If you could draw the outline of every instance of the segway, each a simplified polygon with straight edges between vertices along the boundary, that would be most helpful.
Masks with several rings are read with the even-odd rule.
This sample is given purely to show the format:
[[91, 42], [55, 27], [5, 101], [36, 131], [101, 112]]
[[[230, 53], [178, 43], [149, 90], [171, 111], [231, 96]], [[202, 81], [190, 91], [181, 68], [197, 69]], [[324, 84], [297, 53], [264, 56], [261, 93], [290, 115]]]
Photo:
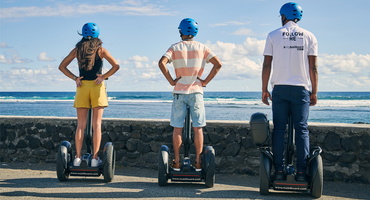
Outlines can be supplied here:
[[260, 194], [265, 195], [269, 194], [269, 188], [276, 190], [303, 191], [310, 191], [311, 196], [317, 198], [321, 197], [323, 188], [323, 167], [321, 155], [322, 150], [319, 146], [311, 147], [309, 156], [307, 160], [306, 181], [295, 181], [295, 172], [293, 159], [295, 152], [295, 144], [294, 140], [295, 136], [295, 132], [293, 126], [292, 116], [290, 114], [288, 121], [288, 126], [287, 131], [288, 133], [285, 150], [285, 171], [287, 175], [286, 180], [275, 180], [272, 174], [273, 162], [273, 155], [268, 143], [270, 133], [269, 122], [265, 114], [261, 113], [256, 113], [251, 116], [250, 125], [251, 130], [254, 142], [260, 149]]
[[107, 142], [104, 147], [103, 154], [102, 164], [97, 167], [91, 167], [92, 153], [92, 146], [91, 148], [92, 140], [92, 109], [89, 109], [88, 113], [87, 126], [84, 137], [87, 151], [81, 158], [81, 162], [80, 166], [74, 166], [73, 163], [74, 158], [72, 155], [72, 148], [70, 142], [66, 141], [62, 141], [59, 146], [57, 155], [56, 159], [57, 165], [56, 164], [57, 177], [59, 181], [67, 181], [70, 176], [90, 176], [99, 177], [102, 173], [105, 182], [110, 182], [114, 179], [115, 165], [115, 160], [116, 154], [112, 142]]
[[161, 186], [165, 186], [168, 184], [168, 180], [174, 181], [193, 182], [200, 182], [204, 181], [206, 186], [210, 188], [214, 186], [215, 178], [215, 151], [212, 146], [207, 146], [204, 150], [201, 157], [202, 161], [202, 171], [196, 171], [194, 167], [190, 162], [190, 149], [192, 142], [190, 114], [190, 109], [191, 108], [187, 107], [187, 114], [185, 119], [185, 123], [182, 136], [183, 140], [184, 156], [182, 160], [180, 171], [176, 171], [172, 169], [170, 160], [170, 151], [167, 145], [162, 145], [159, 152], [158, 165], [158, 184]]

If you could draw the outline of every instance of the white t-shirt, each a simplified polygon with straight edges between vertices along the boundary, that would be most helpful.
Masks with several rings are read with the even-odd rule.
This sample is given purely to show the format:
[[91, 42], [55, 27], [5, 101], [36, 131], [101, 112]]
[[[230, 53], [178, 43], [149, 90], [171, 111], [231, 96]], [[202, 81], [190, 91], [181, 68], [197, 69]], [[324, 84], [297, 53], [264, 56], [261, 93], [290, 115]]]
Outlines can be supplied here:
[[290, 21], [282, 27], [269, 33], [266, 40], [265, 50], [264, 50], [263, 56], [273, 56], [272, 65], [272, 73], [270, 82], [273, 88], [276, 85], [285, 85], [304, 86], [307, 90], [312, 91], [312, 87], [310, 79], [309, 71], [308, 56], [318, 56], [318, 46], [316, 37], [310, 32], [300, 27], [295, 23]]

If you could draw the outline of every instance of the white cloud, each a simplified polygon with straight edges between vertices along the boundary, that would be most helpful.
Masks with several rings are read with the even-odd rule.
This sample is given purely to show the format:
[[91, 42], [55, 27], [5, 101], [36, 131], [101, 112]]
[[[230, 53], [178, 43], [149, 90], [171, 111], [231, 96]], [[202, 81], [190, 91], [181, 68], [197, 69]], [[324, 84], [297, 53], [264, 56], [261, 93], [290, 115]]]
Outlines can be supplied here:
[[14, 54], [12, 57], [7, 57], [4, 55], [0, 55], [0, 63], [7, 64], [18, 64], [29, 63], [33, 61], [31, 59], [23, 58], [19, 57], [19, 56]]
[[362, 55], [363, 54], [350, 53], [352, 54], [340, 55], [331, 55], [325, 54], [319, 55], [318, 59], [319, 63], [319, 71], [326, 75], [329, 74], [333, 74], [342, 73], [351, 74], [355, 76], [357, 76], [370, 71], [369, 69], [370, 65], [370, 54]]
[[38, 57], [38, 60], [41, 61], [55, 61], [55, 59], [51, 57], [47, 56], [46, 52], [41, 52]]
[[232, 33], [232, 35], [237, 35], [252, 36], [257, 34], [253, 32], [253, 30], [245, 28], [240, 28], [242, 29], [239, 29]]
[[225, 22], [209, 25], [212, 27], [226, 26], [230, 26], [235, 25], [233, 26], [237, 25], [236, 26], [248, 24], [244, 22], [230, 21], [229, 22]]
[[[58, 70], [56, 66], [49, 65], [41, 68], [35, 69], [30, 68], [26, 67], [21, 67], [17, 66], [10, 69], [6, 69], [0, 70], [0, 90], [15, 91], [51, 91], [59, 89], [63, 89], [64, 90], [69, 89], [73, 91], [74, 87], [74, 83], [70, 79], [65, 76]], [[59, 86], [63, 85], [63, 87]]]
[[161, 72], [158, 67], [157, 62], [158, 61], [154, 61], [149, 58], [145, 56], [136, 55], [132, 57], [131, 57], [126, 60], [120, 62], [121, 67], [119, 71], [117, 72], [117, 76], [123, 76], [123, 79], [129, 79], [137, 81], [157, 80], [162, 77], [161, 76]]
[[[319, 86], [323, 87], [327, 90], [333, 90], [337, 91], [344, 90], [357, 90], [359, 91], [368, 90], [370, 83], [370, 54], [363, 55], [354, 53], [343, 55], [331, 55], [323, 54], [318, 56], [319, 72]], [[227, 43], [219, 41], [215, 43], [208, 42], [207, 44], [211, 49], [220, 59], [223, 63], [223, 67], [217, 76], [224, 80], [249, 79], [260, 79], [262, 67], [263, 52], [265, 43], [265, 40], [259, 40], [248, 36], [242, 44], [232, 43]]]
[[144, 56], [134, 55], [136, 56], [131, 57], [127, 60], [122, 63], [125, 65], [133, 65], [134, 68], [139, 69], [144, 68], [148, 68], [151, 66], [149, 65], [148, 64], [149, 60], [150, 61], [148, 57]]
[[148, 62], [149, 60], [149, 58], [145, 56], [142, 56], [136, 55], [128, 59], [129, 61], [140, 62]]
[[265, 40], [259, 40], [255, 38], [247, 37], [243, 44], [246, 48], [249, 56], [257, 56], [261, 57], [263, 53], [265, 44]]
[[102, 4], [98, 5], [88, 4], [82, 4], [66, 5], [62, 3], [58, 3], [54, 5], [42, 7], [31, 6], [29, 7], [18, 7], [0, 8], [0, 18], [14, 18], [37, 17], [64, 16], [70, 16], [103, 13], [107, 14], [130, 15], [142, 15], [149, 16], [170, 15], [170, 12], [167, 11], [161, 6], [149, 3], [146, 1], [134, 0], [130, 0], [117, 4], [118, 3]]
[[320, 90], [331, 91], [369, 91], [370, 79], [370, 55], [368, 54], [362, 55], [364, 54], [349, 53], [351, 54], [340, 55], [336, 55], [320, 54], [318, 57], [319, 84]]
[[261, 67], [261, 63], [258, 57], [261, 57], [265, 42], [262, 40], [258, 40], [254, 38], [250, 38], [248, 37], [242, 44], [228, 43], [221, 42], [219, 41], [214, 44], [208, 43], [207, 44], [212, 51], [218, 56], [223, 64], [223, 67], [218, 75], [221, 78], [230, 80], [247, 78], [248, 79], [254, 79], [260, 77]]
[[134, 0], [125, 0], [127, 1], [123, 1], [122, 4], [125, 4], [135, 6], [140, 6], [142, 3], [140, 1]]
[[140, 78], [145, 79], [157, 79], [161, 77], [158, 75], [161, 75], [157, 72], [152, 71], [147, 73], [142, 73], [142, 76], [141, 74]]
[[7, 43], [3, 42], [0, 42], [0, 49], [6, 48], [10, 48]]
[[0, 63], [8, 63], [8, 62], [7, 58], [3, 55], [0, 55]]
[[[216, 78], [223, 83], [221, 90], [243, 90], [246, 86], [250, 90], [259, 90], [263, 56], [262, 57], [265, 41], [251, 37], [247, 37], [242, 43], [230, 43], [219, 41], [214, 43], [208, 42], [206, 44], [220, 59], [223, 64], [223, 66]], [[370, 83], [370, 54], [361, 54], [351, 53], [343, 55], [333, 55], [323, 54], [318, 56], [319, 72], [319, 86], [320, 90], [333, 91], [368, 91]], [[121, 68], [108, 82], [110, 90], [114, 91], [131, 90], [165, 90], [164, 87], [171, 88], [158, 67], [158, 60], [149, 57], [144, 55], [136, 55], [124, 60], [119, 60]], [[48, 65], [44, 67], [35, 69], [34, 68], [17, 66], [9, 69], [5, 68], [0, 69], [0, 90], [13, 90], [17, 91], [22, 90], [63, 90], [74, 91], [74, 83], [57, 69], [57, 66]], [[20, 64], [31, 61], [28, 59], [23, 59], [16, 55], [9, 57], [0, 54], [0, 63], [11, 64]], [[41, 52], [39, 57], [40, 61], [50, 59], [45, 52]], [[204, 76], [208, 74], [213, 65], [207, 64], [205, 69]], [[76, 74], [78, 74], [76, 65], [68, 67]], [[174, 74], [172, 65], [167, 66], [173, 76]], [[107, 63], [105, 71], [109, 70], [110, 66]], [[223, 84], [225, 82], [230, 83], [230, 86]], [[241, 82], [246, 85], [236, 84]], [[222, 84], [217, 81], [214, 84]]]

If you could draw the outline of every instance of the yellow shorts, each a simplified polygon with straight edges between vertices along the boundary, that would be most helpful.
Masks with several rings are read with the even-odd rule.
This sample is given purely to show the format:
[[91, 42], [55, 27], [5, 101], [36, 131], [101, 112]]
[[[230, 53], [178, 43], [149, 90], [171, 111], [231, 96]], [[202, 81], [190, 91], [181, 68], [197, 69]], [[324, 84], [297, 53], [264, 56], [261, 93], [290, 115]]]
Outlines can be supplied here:
[[103, 81], [100, 85], [96, 84], [94, 80], [82, 80], [82, 86], [78, 87], [77, 88], [75, 97], [74, 106], [76, 108], [88, 108], [103, 107], [107, 107], [108, 105], [108, 99], [105, 84]]

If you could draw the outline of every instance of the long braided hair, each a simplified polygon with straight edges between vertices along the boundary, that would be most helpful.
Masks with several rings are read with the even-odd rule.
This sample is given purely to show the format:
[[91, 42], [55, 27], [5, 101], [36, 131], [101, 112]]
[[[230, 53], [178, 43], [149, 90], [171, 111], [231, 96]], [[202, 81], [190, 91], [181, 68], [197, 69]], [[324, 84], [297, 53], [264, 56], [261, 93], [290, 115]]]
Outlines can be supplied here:
[[77, 56], [78, 64], [80, 69], [85, 69], [86, 71], [90, 71], [94, 65], [97, 53], [97, 52], [102, 46], [102, 41], [98, 38], [87, 39], [83, 37], [76, 45], [77, 51]]

